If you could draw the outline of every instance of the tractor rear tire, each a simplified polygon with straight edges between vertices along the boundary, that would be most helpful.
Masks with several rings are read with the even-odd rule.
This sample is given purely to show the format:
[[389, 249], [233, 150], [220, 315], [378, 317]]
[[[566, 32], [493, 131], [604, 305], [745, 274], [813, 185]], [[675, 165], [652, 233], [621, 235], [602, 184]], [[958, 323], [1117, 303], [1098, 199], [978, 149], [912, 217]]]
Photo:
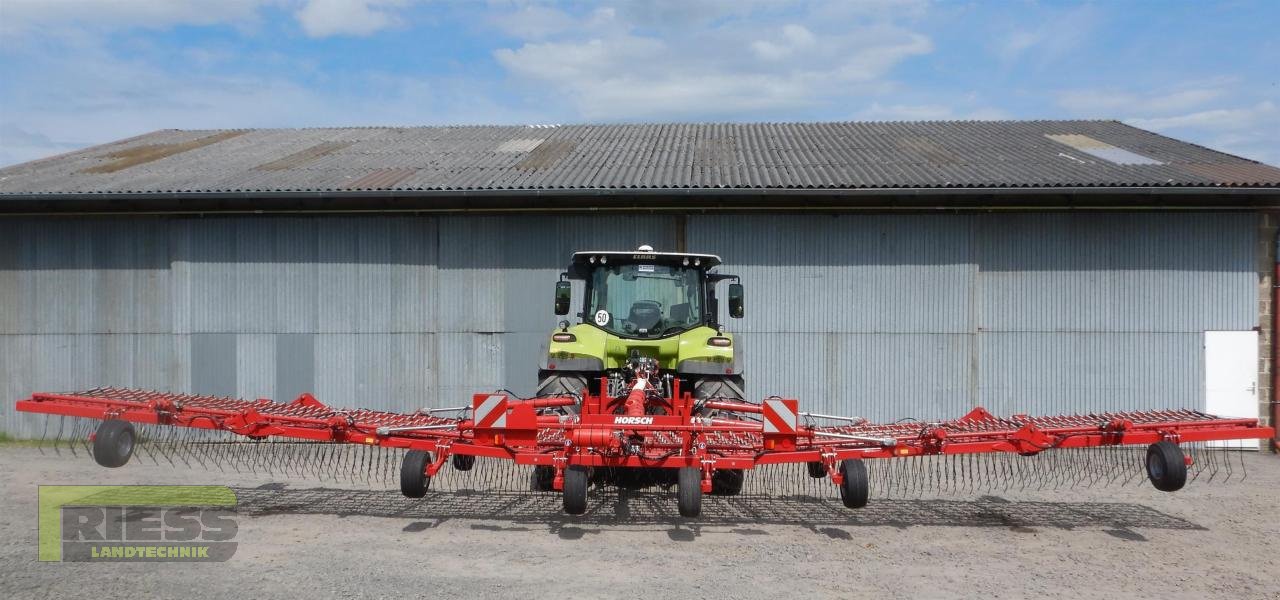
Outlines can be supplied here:
[[429, 452], [420, 450], [409, 450], [404, 457], [400, 473], [400, 483], [402, 494], [409, 498], [423, 498], [430, 485], [430, 478], [426, 473], [427, 468], [432, 462], [432, 456]]
[[475, 463], [476, 457], [471, 455], [453, 454], [451, 458], [453, 468], [459, 471], [467, 472], [471, 470]]
[[[721, 398], [733, 401], [743, 401], [744, 380], [741, 375], [717, 377], [713, 376], [696, 379], [692, 382], [693, 394], [696, 399]], [[740, 493], [745, 477], [745, 471], [741, 469], [724, 469], [714, 472], [712, 479], [712, 495], [725, 496], [734, 496]]]
[[1168, 440], [1163, 440], [1148, 447], [1146, 459], [1146, 469], [1149, 480], [1157, 490], [1168, 492], [1174, 492], [1184, 487], [1187, 477], [1187, 466], [1185, 458], [1179, 447], [1174, 443]]
[[550, 492], [554, 490], [554, 486], [555, 468], [551, 466], [540, 465], [534, 467], [531, 477], [531, 490], [541, 492]]
[[683, 517], [694, 518], [700, 515], [702, 496], [702, 489], [701, 485], [702, 475], [701, 469], [694, 467], [681, 467], [678, 472], [677, 489], [677, 501], [679, 514]]
[[587, 495], [589, 480], [588, 468], [583, 466], [569, 466], [564, 471], [563, 496], [563, 508], [566, 513], [572, 515], [580, 515], [585, 513], [587, 509]]
[[539, 371], [539, 382], [534, 395], [539, 397], [548, 396], [575, 396], [579, 398], [578, 404], [559, 407], [566, 414], [577, 414], [583, 397], [588, 393], [588, 378], [585, 374], [573, 372]]
[[136, 431], [130, 422], [118, 419], [111, 419], [102, 422], [95, 433], [93, 445], [93, 457], [100, 466], [111, 468], [117, 468], [126, 464], [132, 455], [136, 440]]
[[740, 494], [743, 486], [745, 475], [744, 471], [740, 469], [717, 469], [712, 476], [712, 490], [710, 494], [720, 496], [735, 496]]
[[842, 502], [846, 508], [860, 508], [867, 505], [869, 497], [869, 484], [868, 473], [865, 463], [859, 459], [844, 459], [840, 465], [840, 472], [843, 477], [843, 481], [839, 489]]
[[806, 462], [807, 473], [810, 478], [823, 478], [827, 476], [826, 468], [823, 462], [819, 461], [812, 461], [807, 463]]

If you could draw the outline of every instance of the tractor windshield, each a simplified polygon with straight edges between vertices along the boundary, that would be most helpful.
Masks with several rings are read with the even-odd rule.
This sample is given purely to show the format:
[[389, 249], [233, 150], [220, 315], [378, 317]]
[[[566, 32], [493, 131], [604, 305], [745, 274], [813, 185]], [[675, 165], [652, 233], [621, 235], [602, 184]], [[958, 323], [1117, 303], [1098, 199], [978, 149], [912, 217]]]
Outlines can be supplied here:
[[655, 338], [673, 334], [700, 325], [702, 318], [702, 279], [700, 271], [694, 268], [648, 264], [621, 264], [596, 267], [591, 274], [586, 320], [608, 331], [632, 338]]

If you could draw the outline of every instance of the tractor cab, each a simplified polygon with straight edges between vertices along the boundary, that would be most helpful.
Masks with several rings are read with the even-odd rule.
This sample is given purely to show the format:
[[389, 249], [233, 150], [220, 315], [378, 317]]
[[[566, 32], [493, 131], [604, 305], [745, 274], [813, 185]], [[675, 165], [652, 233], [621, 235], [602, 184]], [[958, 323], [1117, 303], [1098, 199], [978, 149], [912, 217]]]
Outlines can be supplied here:
[[743, 288], [736, 276], [716, 273], [722, 259], [712, 254], [659, 252], [646, 245], [632, 251], [586, 251], [574, 253], [555, 290], [555, 314], [568, 316], [574, 303], [572, 280], [583, 282], [576, 325], [564, 320], [551, 335], [547, 358], [540, 367], [539, 393], [548, 393], [551, 386], [563, 392], [581, 389], [600, 377], [617, 373], [634, 357], [653, 358], [661, 369], [675, 373], [692, 384], [701, 379], [731, 379], [733, 386], [740, 389], [741, 369], [734, 353], [732, 334], [724, 333], [716, 290], [718, 282], [728, 280], [728, 317], [741, 318], [744, 312]]
[[578, 252], [573, 255], [568, 277], [585, 281], [582, 320], [611, 334], [631, 339], [654, 339], [672, 336], [700, 326], [715, 327], [718, 319], [714, 285], [717, 281], [733, 277], [710, 273], [721, 262], [719, 257], [707, 254], [667, 253], [654, 252], [646, 245], [640, 250], [629, 252]]

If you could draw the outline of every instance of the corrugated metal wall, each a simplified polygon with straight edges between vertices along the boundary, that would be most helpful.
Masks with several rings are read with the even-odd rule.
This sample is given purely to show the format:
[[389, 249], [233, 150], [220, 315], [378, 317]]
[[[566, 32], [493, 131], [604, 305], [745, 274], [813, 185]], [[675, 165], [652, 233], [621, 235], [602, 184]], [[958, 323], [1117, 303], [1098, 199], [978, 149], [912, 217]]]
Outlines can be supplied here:
[[[643, 242], [674, 250], [677, 217], [652, 215], [552, 216], [487, 216], [0, 219], [0, 388], [4, 430], [20, 436], [39, 435], [38, 420], [14, 415], [11, 401], [35, 391], [118, 385], [253, 397], [288, 398], [307, 390], [334, 404], [408, 410], [427, 405], [459, 404], [474, 392], [504, 387], [528, 393], [547, 333], [556, 321], [549, 308], [552, 285], [573, 250], [631, 248]], [[1198, 406], [1203, 402], [1202, 331], [1251, 329], [1257, 323], [1254, 216], [1245, 214], [1131, 214], [983, 215], [689, 215], [686, 230], [688, 250], [719, 253], [748, 286], [748, 318], [728, 324], [739, 333], [751, 395], [794, 394], [813, 410], [887, 418], [953, 416], [979, 403], [999, 412], [1060, 412], [1122, 407]]]

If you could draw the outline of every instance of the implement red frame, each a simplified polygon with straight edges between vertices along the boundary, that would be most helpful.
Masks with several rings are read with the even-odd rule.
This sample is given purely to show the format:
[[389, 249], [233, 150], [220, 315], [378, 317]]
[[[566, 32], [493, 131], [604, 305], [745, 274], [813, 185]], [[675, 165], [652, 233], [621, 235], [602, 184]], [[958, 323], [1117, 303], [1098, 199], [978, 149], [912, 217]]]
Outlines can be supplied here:
[[873, 424], [854, 419], [841, 426], [816, 426], [792, 399], [770, 398], [758, 404], [720, 400], [705, 403], [722, 414], [735, 414], [736, 419], [695, 417], [694, 400], [676, 390], [664, 415], [619, 415], [620, 400], [586, 395], [577, 415], [545, 414], [549, 408], [578, 404], [578, 399], [569, 396], [523, 399], [500, 393], [475, 395], [463, 418], [444, 418], [420, 411], [412, 414], [330, 408], [306, 394], [291, 402], [256, 401], [116, 388], [100, 388], [77, 393], [39, 393], [17, 403], [17, 411], [232, 432], [252, 439], [281, 438], [423, 450], [437, 453], [427, 472], [433, 476], [450, 454], [503, 458], [527, 465], [672, 468], [695, 466], [710, 469], [749, 469], [762, 464], [822, 462], [830, 471], [842, 459], [1001, 452], [1033, 454], [1050, 449], [1152, 444], [1164, 440], [1180, 443], [1270, 438], [1275, 430], [1249, 418], [1220, 418], [1193, 410], [1142, 411], [1044, 417], [996, 417], [979, 407], [952, 421]]

